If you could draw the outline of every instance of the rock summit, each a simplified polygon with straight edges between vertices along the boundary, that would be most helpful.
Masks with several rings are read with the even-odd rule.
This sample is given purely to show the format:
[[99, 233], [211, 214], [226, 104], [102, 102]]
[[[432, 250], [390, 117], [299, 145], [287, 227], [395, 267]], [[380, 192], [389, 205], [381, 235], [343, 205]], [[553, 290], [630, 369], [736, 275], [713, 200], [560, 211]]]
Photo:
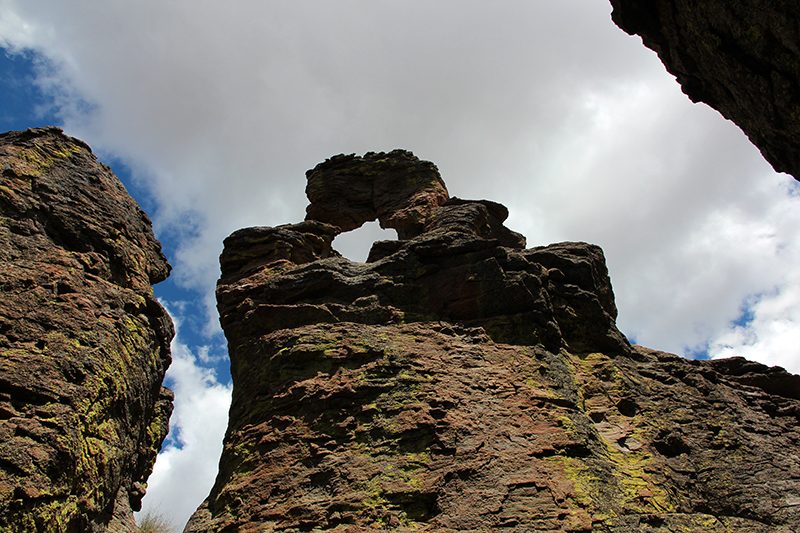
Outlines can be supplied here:
[[[185, 531], [400, 531], [617, 532], [664, 531], [789, 533], [800, 527], [799, 376], [740, 359], [695, 362], [630, 344], [615, 325], [616, 307], [602, 251], [594, 245], [572, 242], [528, 248], [523, 237], [503, 226], [508, 210], [495, 202], [451, 199], [434, 165], [401, 150], [385, 153], [333, 157], [307, 172], [309, 204], [305, 221], [284, 226], [245, 228], [225, 239], [217, 296], [221, 322], [229, 344], [234, 392], [219, 474], [211, 493], [191, 519]], [[373, 219], [398, 231], [399, 240], [375, 242], [365, 264], [341, 257], [332, 247], [336, 235]]]

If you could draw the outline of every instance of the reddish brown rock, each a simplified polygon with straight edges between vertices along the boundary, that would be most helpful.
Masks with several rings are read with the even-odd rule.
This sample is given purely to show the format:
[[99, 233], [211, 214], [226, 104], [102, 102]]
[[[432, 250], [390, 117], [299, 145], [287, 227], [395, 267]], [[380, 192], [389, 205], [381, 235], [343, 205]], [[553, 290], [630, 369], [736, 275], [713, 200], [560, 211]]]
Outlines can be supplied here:
[[616, 306], [601, 249], [584, 243], [565, 243], [529, 249], [501, 223], [507, 213], [498, 203], [450, 200], [430, 209], [420, 235], [405, 240], [377, 242], [366, 265], [341, 258], [330, 246], [338, 228], [319, 222], [238, 231], [226, 240], [217, 292], [221, 321], [229, 343], [234, 391], [219, 475], [210, 495], [191, 519], [185, 531], [395, 531], [624, 532], [790, 532], [800, 526], [799, 377], [742, 360], [700, 362], [630, 345], [615, 326]]
[[789, 173], [800, 180], [800, 5], [796, 2], [777, 2], [766, 0], [698, 2], [691, 0], [611, 0], [613, 21], [627, 33], [640, 35], [645, 45], [655, 51], [669, 72], [676, 77], [684, 92], [694, 102], [705, 102], [741, 128], [776, 171]]
[[171, 320], [152, 294], [151, 284], [166, 279], [170, 268], [152, 232], [150, 221], [108, 168], [97, 161], [86, 144], [66, 136], [56, 127], [0, 134], [0, 264], [0, 461], [0, 532], [137, 531], [130, 510], [138, 508], [158, 450], [167, 431], [173, 393], [160, 385], [170, 361], [169, 345], [173, 332]]
[[411, 238], [420, 234], [432, 209], [440, 205], [448, 199], [449, 195], [435, 165], [430, 162], [418, 160], [410, 151], [395, 150], [387, 154], [370, 152], [361, 157], [350, 155], [336, 155], [308, 171], [306, 193], [311, 203], [308, 207], [306, 219], [319, 221], [337, 226], [344, 232], [358, 228], [364, 223], [378, 219], [383, 229], [394, 228], [400, 239]]
[[501, 204], [486, 200], [475, 201], [456, 198], [450, 198], [439, 207], [431, 211], [425, 222], [424, 229], [425, 233], [448, 232], [457, 231], [475, 235], [489, 239], [497, 239], [500, 245], [509, 248], [525, 248], [526, 238], [520, 234], [512, 231], [503, 225], [508, 216], [508, 209]]

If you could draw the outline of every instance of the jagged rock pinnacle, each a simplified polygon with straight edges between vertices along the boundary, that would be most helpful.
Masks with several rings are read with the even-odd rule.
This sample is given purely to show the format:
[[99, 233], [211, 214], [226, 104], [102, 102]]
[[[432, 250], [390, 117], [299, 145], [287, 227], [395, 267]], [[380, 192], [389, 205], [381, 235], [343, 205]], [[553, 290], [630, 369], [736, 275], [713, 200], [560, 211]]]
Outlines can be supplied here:
[[[508, 211], [496, 202], [450, 199], [435, 167], [404, 151], [358, 156], [335, 156], [308, 172], [308, 220], [294, 225], [240, 229], [225, 240], [217, 296], [222, 326], [228, 340], [234, 391], [217, 484], [187, 525], [186, 531], [457, 531], [560, 532], [718, 531], [765, 532], [798, 523], [800, 507], [785, 503], [800, 493], [798, 458], [785, 453], [798, 439], [800, 377], [740, 360], [725, 362], [693, 361], [631, 345], [615, 326], [616, 306], [601, 249], [585, 243], [565, 243], [525, 249], [525, 238], [502, 225]], [[367, 263], [354, 263], [332, 250], [334, 236], [374, 218], [398, 230], [400, 240], [375, 242]]]
[[306, 219], [319, 221], [338, 226], [344, 232], [360, 227], [364, 223], [378, 219], [383, 229], [394, 228], [400, 239], [407, 239], [419, 235], [423, 229], [423, 221], [429, 217], [431, 210], [445, 202], [450, 197], [436, 167], [430, 162], [418, 160], [410, 151], [395, 150], [388, 153], [368, 153], [361, 157], [350, 155], [334, 156], [307, 172], [307, 182], [306, 193], [311, 203], [308, 207]]

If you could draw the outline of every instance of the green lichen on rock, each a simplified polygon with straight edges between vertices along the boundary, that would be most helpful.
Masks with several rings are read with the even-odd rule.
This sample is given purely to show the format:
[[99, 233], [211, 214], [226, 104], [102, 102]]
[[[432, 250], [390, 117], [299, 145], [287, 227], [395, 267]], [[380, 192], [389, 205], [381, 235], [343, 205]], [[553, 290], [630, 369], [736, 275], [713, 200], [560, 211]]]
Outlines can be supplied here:
[[[230, 350], [234, 392], [217, 483], [185, 531], [419, 531], [596, 532], [779, 531], [800, 524], [800, 509], [783, 504], [786, 491], [800, 494], [797, 459], [783, 453], [798, 442], [799, 377], [758, 366], [692, 361], [630, 345], [615, 324], [617, 311], [602, 250], [586, 243], [563, 243], [526, 249], [523, 237], [502, 226], [508, 211], [495, 202], [451, 199], [408, 212], [402, 187], [395, 211], [385, 211], [386, 221], [399, 212], [409, 224], [400, 240], [375, 243], [367, 263], [354, 263], [335, 254], [332, 239], [314, 240], [334, 224], [347, 230], [376, 215], [374, 187], [413, 182], [404, 172], [419, 161], [402, 152], [334, 157], [309, 172], [309, 221], [280, 227], [240, 230], [226, 240], [217, 290], [218, 307]], [[335, 212], [330, 185], [355, 174], [353, 186], [341, 199], [345, 209]], [[751, 465], [758, 465], [757, 486], [750, 481]]]
[[152, 293], [151, 284], [165, 279], [170, 269], [151, 230], [150, 222], [108, 168], [97, 162], [87, 146], [52, 127], [0, 135], [0, 163], [4, 167], [0, 189], [0, 233], [3, 241], [0, 256], [5, 268], [0, 273], [0, 430], [0, 532], [102, 531], [134, 527], [131, 509], [138, 507], [156, 455], [167, 432], [173, 394], [160, 386], [170, 359], [171, 321]]
[[15, 155], [29, 165], [24, 165], [31, 171], [28, 175], [38, 177], [56, 164], [58, 160], [68, 158], [75, 154], [79, 153], [84, 147], [75, 144], [58, 147], [40, 145], [29, 148], [21, 148]]

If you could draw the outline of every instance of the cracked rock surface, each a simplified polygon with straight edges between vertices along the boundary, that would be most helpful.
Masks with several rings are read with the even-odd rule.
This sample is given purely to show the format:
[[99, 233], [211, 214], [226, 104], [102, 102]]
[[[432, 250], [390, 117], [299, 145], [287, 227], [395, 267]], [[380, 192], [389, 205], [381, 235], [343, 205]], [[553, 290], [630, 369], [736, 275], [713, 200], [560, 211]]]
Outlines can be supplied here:
[[148, 219], [110, 169], [97, 161], [88, 146], [52, 127], [0, 134], [0, 403], [0, 532], [135, 532], [132, 511], [139, 508], [156, 455], [167, 432], [173, 393], [160, 385], [170, 361], [171, 320], [153, 295], [151, 285], [167, 278], [170, 269]]
[[[740, 359], [695, 362], [630, 344], [615, 326], [616, 308], [602, 250], [584, 242], [525, 248], [525, 238], [503, 226], [507, 211], [495, 202], [446, 199], [419, 202], [415, 229], [399, 240], [375, 242], [367, 264], [342, 258], [331, 246], [341, 227], [316, 204], [348, 206], [352, 197], [326, 198], [347, 185], [328, 186], [323, 180], [369, 173], [372, 190], [393, 190], [381, 184], [384, 174], [368, 170], [372, 160], [392, 179], [435, 166], [418, 161], [407, 151], [363, 156], [335, 156], [308, 173], [315, 183], [306, 221], [274, 228], [261, 227], [238, 230], [225, 241], [217, 293], [221, 322], [229, 344], [234, 387], [230, 418], [216, 485], [187, 525], [186, 531], [394, 531], [623, 532], [792, 532], [800, 526], [799, 376]], [[357, 204], [370, 207], [346, 218], [351, 227], [394, 212], [376, 209], [376, 193], [360, 192]], [[400, 188], [401, 201], [385, 201], [404, 213], [415, 192]], [[445, 191], [438, 172], [420, 183]]]

